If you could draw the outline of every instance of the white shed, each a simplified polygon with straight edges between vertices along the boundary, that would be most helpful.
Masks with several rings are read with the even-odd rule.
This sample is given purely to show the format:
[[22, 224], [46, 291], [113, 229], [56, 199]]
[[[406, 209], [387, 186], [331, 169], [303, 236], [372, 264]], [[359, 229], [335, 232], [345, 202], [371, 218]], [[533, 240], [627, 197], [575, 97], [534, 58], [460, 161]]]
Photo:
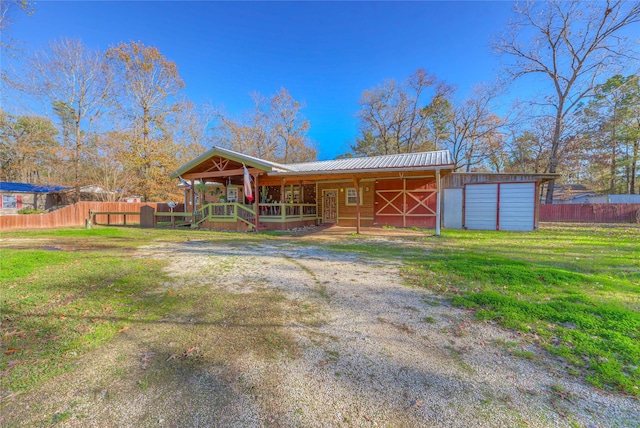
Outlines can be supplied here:
[[541, 183], [559, 177], [555, 174], [525, 174], [503, 173], [453, 173], [443, 179], [443, 227], [448, 228], [484, 230], [532, 231], [538, 229], [539, 187]]

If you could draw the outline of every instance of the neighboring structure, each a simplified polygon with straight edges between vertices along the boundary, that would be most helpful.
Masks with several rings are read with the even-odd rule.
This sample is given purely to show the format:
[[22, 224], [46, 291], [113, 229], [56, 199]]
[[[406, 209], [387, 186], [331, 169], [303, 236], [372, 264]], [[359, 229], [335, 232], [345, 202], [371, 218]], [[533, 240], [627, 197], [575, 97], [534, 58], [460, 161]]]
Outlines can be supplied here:
[[597, 192], [587, 189], [584, 185], [578, 184], [562, 184], [554, 186], [554, 193], [553, 204], [640, 204], [640, 195], [632, 194], [616, 194], [598, 195]]
[[538, 229], [538, 216], [540, 185], [544, 182], [559, 178], [559, 174], [497, 173], [453, 173], [443, 178], [443, 225], [447, 228], [461, 229], [529, 231]]
[[5, 182], [0, 182], [0, 215], [16, 215], [20, 209], [26, 208], [46, 210], [56, 205], [55, 201], [56, 199], [55, 194], [69, 189], [68, 187], [43, 185], [37, 185], [25, 183]]
[[[266, 229], [287, 229], [314, 224], [336, 224], [342, 226], [355, 226], [359, 232], [360, 226], [388, 226], [434, 228], [439, 235], [440, 223], [440, 179], [453, 171], [454, 166], [449, 151], [439, 151], [281, 165], [214, 146], [214, 148], [171, 173], [170, 178], [182, 178], [189, 186], [185, 200], [185, 208], [194, 211], [194, 224], [205, 228], [247, 230]], [[245, 198], [244, 165], [252, 178], [252, 192], [255, 197], [254, 202]], [[203, 182], [217, 182], [211, 189], [196, 189], [196, 180]]]
[[592, 196], [587, 197], [584, 203], [593, 204], [640, 204], [640, 195], [636, 194], [610, 194], [606, 195]]
[[[118, 199], [117, 193], [109, 190], [99, 185], [88, 185], [80, 187], [80, 201], [113, 201]], [[75, 188], [71, 187], [66, 187], [63, 191], [57, 192], [55, 205], [62, 206], [73, 204], [75, 201]], [[133, 199], [129, 202], [139, 202], [141, 201]]]
[[597, 195], [597, 192], [587, 189], [584, 185], [578, 184], [556, 184], [554, 187], [553, 204], [574, 204], [589, 203], [588, 199]]

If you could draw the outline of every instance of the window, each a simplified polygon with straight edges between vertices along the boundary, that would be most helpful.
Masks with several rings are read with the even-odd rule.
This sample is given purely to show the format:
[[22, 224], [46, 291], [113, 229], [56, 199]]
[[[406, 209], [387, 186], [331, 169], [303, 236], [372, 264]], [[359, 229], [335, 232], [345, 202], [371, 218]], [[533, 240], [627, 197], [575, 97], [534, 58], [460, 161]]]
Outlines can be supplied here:
[[298, 189], [295, 189], [292, 196], [291, 190], [287, 189], [285, 192], [285, 201], [288, 203], [300, 203], [300, 194]]
[[[346, 191], [346, 205], [349, 206], [355, 206], [356, 204], [356, 189], [354, 188], [347, 188]], [[360, 204], [358, 205], [362, 206], [363, 202], [363, 189], [361, 188], [359, 189], [360, 196]]]
[[2, 208], [5, 209], [16, 209], [17, 207], [17, 197], [14, 195], [2, 195]]
[[233, 188], [229, 187], [228, 189], [227, 187], [227, 193], [226, 198], [227, 196], [227, 202], [237, 202], [238, 198], [238, 188]]

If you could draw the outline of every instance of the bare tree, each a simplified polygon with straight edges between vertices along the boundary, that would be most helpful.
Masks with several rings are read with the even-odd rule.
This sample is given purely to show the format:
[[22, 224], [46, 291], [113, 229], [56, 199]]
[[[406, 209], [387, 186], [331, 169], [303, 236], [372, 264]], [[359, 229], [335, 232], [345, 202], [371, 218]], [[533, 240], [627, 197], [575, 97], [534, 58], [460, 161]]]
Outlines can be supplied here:
[[25, 0], [0, 0], [0, 32], [2, 36], [0, 39], [0, 49], [4, 50], [8, 54], [15, 49], [15, 42], [9, 35], [9, 28], [13, 20], [13, 16], [16, 12], [21, 10], [29, 16], [32, 16], [35, 11], [34, 2]]
[[316, 151], [306, 134], [310, 126], [309, 122], [303, 115], [301, 111], [304, 107], [304, 103], [296, 101], [285, 88], [281, 88], [277, 93], [267, 98], [257, 93], [250, 94], [254, 104], [253, 108], [239, 119], [234, 119], [223, 113], [219, 114], [221, 124], [218, 129], [219, 138], [224, 141], [224, 145], [234, 150], [268, 160], [285, 163], [290, 163], [310, 161], [316, 159]]
[[[585, 2], [575, 0], [570, 2], [554, 1], [544, 2], [529, 2], [515, 5], [516, 18], [494, 45], [497, 52], [514, 61], [506, 64], [506, 70], [515, 80], [531, 74], [542, 76], [552, 87], [544, 102], [554, 118], [549, 165], [549, 172], [555, 173], [559, 162], [558, 156], [563, 139], [564, 124], [567, 117], [585, 97], [591, 95], [598, 80], [603, 74], [610, 73], [612, 68], [621, 61], [635, 59], [636, 54], [625, 45], [622, 30], [630, 25], [640, 22], [640, 3], [623, 1]], [[553, 181], [550, 181], [545, 202], [553, 203]]]
[[88, 154], [86, 175], [92, 184], [98, 185], [108, 191], [97, 193], [100, 200], [107, 202], [114, 202], [131, 193], [135, 184], [134, 174], [128, 168], [127, 158], [129, 154], [128, 149], [130, 136], [124, 133], [113, 131], [95, 135], [95, 142]]
[[502, 168], [502, 155], [497, 152], [502, 151], [503, 136], [500, 130], [506, 122], [497, 116], [492, 110], [491, 105], [499, 92], [499, 86], [479, 85], [474, 88], [472, 95], [457, 104], [452, 104], [449, 120], [448, 134], [444, 140], [444, 146], [450, 150], [457, 170], [462, 169], [467, 172], [487, 161], [495, 168]]
[[47, 49], [37, 52], [26, 60], [26, 66], [23, 75], [15, 79], [16, 86], [20, 89], [50, 103], [62, 123], [64, 142], [71, 150], [74, 174], [75, 200], [78, 201], [80, 197], [81, 165], [83, 155], [87, 144], [86, 140], [93, 121], [99, 117], [104, 106], [109, 86], [109, 79], [105, 72], [102, 54], [98, 51], [87, 48], [78, 40], [62, 39], [51, 43]]
[[434, 145], [429, 127], [430, 119], [434, 118], [435, 113], [431, 107], [437, 106], [433, 101], [440, 99], [450, 92], [451, 88], [445, 85], [434, 76], [429, 74], [424, 69], [419, 69], [400, 84], [391, 78], [375, 88], [363, 91], [360, 101], [360, 109], [356, 115], [359, 119], [361, 135], [351, 149], [357, 154], [369, 156], [412, 152], [432, 149]]

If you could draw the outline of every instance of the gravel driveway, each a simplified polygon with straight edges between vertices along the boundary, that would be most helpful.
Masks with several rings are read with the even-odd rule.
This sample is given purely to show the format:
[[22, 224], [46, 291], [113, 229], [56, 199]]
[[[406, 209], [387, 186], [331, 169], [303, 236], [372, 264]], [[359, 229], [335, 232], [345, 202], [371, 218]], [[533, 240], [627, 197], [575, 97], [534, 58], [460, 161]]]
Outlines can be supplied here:
[[[169, 259], [169, 272], [182, 287], [201, 286], [222, 288], [234, 294], [249, 295], [275, 290], [284, 297], [288, 307], [306, 308], [309, 315], [302, 319], [298, 312], [287, 315], [282, 327], [295, 342], [297, 353], [264, 359], [248, 350], [231, 362], [212, 364], [187, 383], [135, 389], [104, 399], [108, 374], [95, 368], [111, 366], [122, 355], [136, 355], [131, 364], [141, 365], [140, 346], [165, 340], [153, 327], [128, 332], [86, 363], [83, 373], [67, 374], [62, 380], [64, 387], [48, 387], [38, 393], [49, 404], [41, 411], [60, 412], [64, 403], [74, 402], [72, 413], [85, 415], [66, 419], [62, 424], [72, 426], [288, 426], [315, 427], [333, 426], [462, 427], [639, 426], [640, 404], [636, 399], [605, 393], [564, 374], [559, 362], [535, 348], [518, 335], [487, 322], [476, 322], [468, 311], [451, 307], [446, 300], [427, 290], [404, 286], [398, 262], [379, 263], [354, 254], [330, 252], [320, 243], [306, 242], [301, 246], [290, 240], [272, 240], [251, 246], [231, 247], [215, 243], [193, 241], [144, 249], [141, 257]], [[389, 244], [372, 240], [372, 246]], [[166, 362], [164, 354], [156, 357]]]

